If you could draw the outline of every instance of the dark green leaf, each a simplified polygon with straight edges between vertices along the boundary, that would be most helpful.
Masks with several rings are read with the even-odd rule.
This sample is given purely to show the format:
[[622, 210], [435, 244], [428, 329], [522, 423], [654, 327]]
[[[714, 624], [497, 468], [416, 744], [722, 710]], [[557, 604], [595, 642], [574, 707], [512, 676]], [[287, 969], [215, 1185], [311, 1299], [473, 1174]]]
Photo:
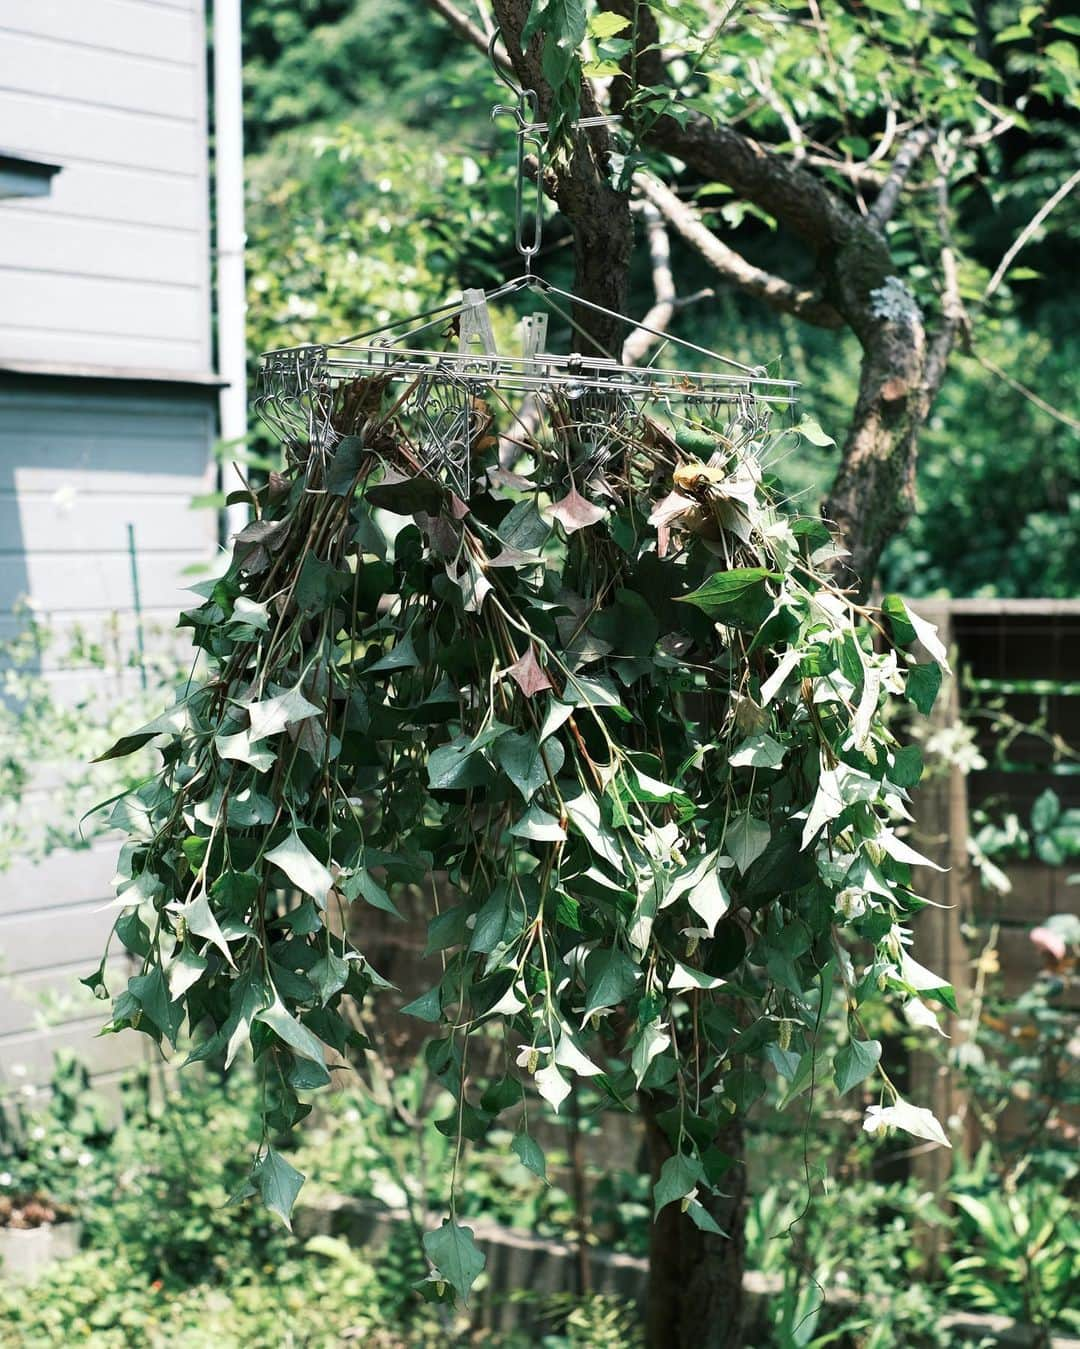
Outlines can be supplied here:
[[901, 647], [910, 646], [916, 639], [915, 629], [910, 620], [903, 600], [898, 594], [889, 594], [884, 597], [881, 607], [883, 613], [889, 620], [894, 641]]
[[398, 918], [403, 917], [385, 889], [377, 883], [366, 868], [360, 867], [356, 872], [341, 881], [340, 886], [341, 891], [350, 902], [354, 902], [358, 898], [362, 898], [369, 904]]
[[302, 612], [321, 612], [331, 607], [352, 585], [352, 576], [348, 573], [340, 572], [330, 564], [309, 553], [304, 560], [297, 581], [294, 594], [297, 605]]
[[734, 1101], [739, 1113], [745, 1114], [750, 1108], [765, 1092], [766, 1084], [761, 1074], [750, 1068], [741, 1068], [728, 1073], [724, 1080], [725, 1094]]
[[273, 1147], [268, 1147], [267, 1152], [253, 1170], [252, 1177], [266, 1207], [279, 1216], [291, 1231], [291, 1215], [295, 1201], [305, 1179], [304, 1175], [294, 1168]]
[[514, 1152], [525, 1167], [541, 1179], [546, 1181], [546, 1162], [543, 1150], [538, 1143], [527, 1134], [519, 1133], [514, 1136], [511, 1146]]
[[494, 756], [496, 761], [528, 802], [539, 788], [557, 775], [564, 763], [564, 753], [561, 743], [553, 737], [544, 742], [542, 747], [531, 734], [503, 734], [494, 745]]
[[145, 974], [132, 977], [128, 984], [128, 990], [140, 1005], [144, 1015], [168, 1040], [175, 1047], [177, 1035], [184, 1016], [183, 1007], [172, 1002], [164, 974], [159, 966]]
[[365, 449], [362, 439], [357, 436], [346, 436], [337, 444], [327, 470], [325, 482], [326, 489], [331, 495], [344, 496], [348, 495], [365, 458]]
[[889, 780], [899, 787], [907, 788], [915, 786], [921, 778], [923, 771], [923, 762], [920, 748], [915, 745], [908, 745], [894, 750], [894, 762], [888, 772]]
[[516, 1078], [505, 1076], [485, 1090], [480, 1101], [482, 1109], [493, 1116], [520, 1105], [524, 1099], [522, 1085]]
[[935, 661], [913, 665], [908, 671], [905, 687], [905, 696], [924, 715], [930, 715], [942, 682], [942, 671]]
[[640, 966], [619, 949], [605, 949], [591, 953], [585, 964], [586, 1002], [582, 1017], [583, 1021], [596, 1012], [615, 1007], [629, 997], [634, 992], [642, 974]]
[[677, 1152], [663, 1163], [659, 1177], [653, 1188], [654, 1214], [658, 1213], [669, 1204], [683, 1199], [703, 1181], [703, 1171], [700, 1161]]
[[477, 1247], [472, 1229], [460, 1226], [448, 1218], [439, 1229], [423, 1234], [423, 1246], [426, 1254], [441, 1279], [451, 1286], [459, 1299], [465, 1303], [472, 1285], [484, 1268], [486, 1262], [484, 1254]]
[[696, 590], [683, 597], [683, 602], [690, 603], [701, 609], [710, 617], [726, 625], [755, 631], [764, 621], [773, 607], [774, 600], [769, 592], [767, 582], [782, 579], [778, 574], [762, 567], [733, 569], [715, 572]]
[[402, 1013], [413, 1016], [421, 1020], [431, 1022], [437, 1022], [442, 1017], [442, 1009], [440, 989], [436, 986], [400, 1008]]
[[413, 515], [421, 512], [431, 515], [438, 515], [444, 498], [444, 492], [440, 485], [427, 476], [408, 477], [389, 469], [378, 484], [369, 485], [365, 488], [364, 497], [373, 506], [401, 515]]
[[833, 1069], [834, 1080], [839, 1093], [843, 1094], [859, 1084], [872, 1074], [881, 1058], [882, 1048], [878, 1040], [864, 1041], [852, 1040], [841, 1049], [834, 1058]]
[[321, 1002], [325, 1005], [338, 992], [343, 988], [347, 980], [349, 971], [347, 961], [332, 951], [328, 951], [320, 960], [307, 971], [307, 978], [315, 988]]
[[727, 1235], [708, 1211], [699, 1200], [694, 1200], [688, 1206], [686, 1211], [688, 1216], [699, 1229], [708, 1233], [723, 1236]]
[[427, 767], [429, 785], [436, 790], [462, 789], [484, 785], [491, 780], [492, 771], [479, 752], [476, 743], [469, 737], [460, 734], [447, 744], [434, 749], [429, 756]]

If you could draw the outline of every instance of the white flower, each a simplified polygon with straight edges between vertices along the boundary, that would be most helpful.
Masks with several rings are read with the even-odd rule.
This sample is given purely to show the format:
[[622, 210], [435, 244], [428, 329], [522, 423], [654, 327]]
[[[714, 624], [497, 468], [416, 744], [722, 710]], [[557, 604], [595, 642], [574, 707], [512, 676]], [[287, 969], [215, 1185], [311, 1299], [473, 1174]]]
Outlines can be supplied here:
[[93, 1160], [92, 1153], [84, 1152], [77, 1157], [77, 1165], [81, 1167], [89, 1166]]
[[526, 1068], [531, 1072], [535, 1073], [540, 1056], [545, 1056], [551, 1053], [550, 1047], [543, 1045], [537, 1046], [525, 1046], [520, 1049], [516, 1057], [517, 1066]]
[[861, 917], [866, 911], [866, 901], [863, 892], [854, 887], [847, 887], [839, 892], [836, 901], [836, 907], [843, 915], [846, 920], [850, 921]]
[[4, 1171], [6, 1172], [0, 1173], [0, 1187], [7, 1187], [11, 1185], [13, 1180], [12, 1173]]
[[899, 1128], [912, 1135], [947, 1147], [951, 1145], [940, 1123], [929, 1109], [914, 1106], [898, 1097], [896, 1102], [889, 1107], [872, 1106], [867, 1109], [863, 1123], [864, 1131], [880, 1135], [888, 1126]]
[[39, 1141], [45, 1137], [46, 1131], [44, 1127], [40, 1125], [38, 1125], [31, 1130], [30, 1137], [35, 1141]]

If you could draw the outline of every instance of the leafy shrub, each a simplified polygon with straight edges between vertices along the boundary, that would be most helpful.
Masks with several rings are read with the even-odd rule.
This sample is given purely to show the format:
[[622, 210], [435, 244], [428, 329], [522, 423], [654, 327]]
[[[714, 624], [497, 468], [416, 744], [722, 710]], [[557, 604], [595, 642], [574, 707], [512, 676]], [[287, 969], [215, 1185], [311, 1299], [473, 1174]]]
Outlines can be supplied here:
[[1043, 1330], [1080, 1331], [1080, 1277], [1076, 1265], [1076, 1253], [1080, 1248], [1080, 1229], [1073, 1201], [1054, 1186], [1033, 1176], [1009, 1188], [1000, 1184], [989, 1166], [989, 1149], [985, 1149], [970, 1173], [960, 1178], [952, 1196], [959, 1213], [954, 1235], [958, 1250], [971, 1252], [950, 1265], [948, 1289], [949, 1300], [976, 1310], [1002, 1313]]
[[125, 1349], [132, 1344], [157, 1349], [179, 1344], [188, 1349], [276, 1349], [284, 1345], [318, 1347], [340, 1345], [346, 1336], [374, 1349], [450, 1344], [436, 1319], [418, 1308], [410, 1322], [399, 1321], [397, 1306], [386, 1307], [381, 1288], [384, 1271], [352, 1254], [330, 1259], [296, 1255], [246, 1268], [238, 1257], [228, 1286], [200, 1283], [178, 1288], [146, 1277], [141, 1264], [130, 1262], [131, 1248], [91, 1251], [50, 1271], [36, 1286], [33, 1299], [0, 1287], [0, 1344], [23, 1349], [85, 1343], [96, 1349]]
[[[108, 1183], [107, 1168], [102, 1166], [104, 1153], [113, 1133], [103, 1101], [91, 1092], [87, 1071], [68, 1050], [58, 1053], [50, 1093], [26, 1097], [15, 1093], [0, 1105], [0, 1225], [32, 1226], [79, 1214], [100, 1198]], [[32, 1200], [29, 1214], [25, 1203]]]
[[[786, 1349], [839, 1342], [865, 1349], [891, 1349], [899, 1344], [937, 1349], [954, 1343], [938, 1326], [943, 1308], [939, 1289], [926, 1277], [925, 1260], [911, 1234], [918, 1224], [946, 1220], [927, 1194], [914, 1185], [867, 1182], [838, 1186], [811, 1198], [796, 1182], [770, 1188], [752, 1202], [747, 1224], [747, 1266], [780, 1279], [780, 1293], [765, 1300], [771, 1342]], [[830, 1306], [824, 1309], [824, 1291], [828, 1290]]]
[[159, 1279], [171, 1284], [200, 1280], [226, 1282], [235, 1269], [278, 1263], [293, 1244], [275, 1218], [259, 1207], [228, 1202], [243, 1188], [248, 1172], [246, 1154], [252, 1142], [248, 1129], [253, 1085], [235, 1077], [224, 1078], [191, 1067], [170, 1084], [165, 1106], [140, 1104], [140, 1094], [129, 1090], [129, 1112], [114, 1140], [108, 1159], [113, 1178], [112, 1191], [86, 1214], [86, 1240], [96, 1248], [123, 1250], [129, 1263], [147, 1281]]

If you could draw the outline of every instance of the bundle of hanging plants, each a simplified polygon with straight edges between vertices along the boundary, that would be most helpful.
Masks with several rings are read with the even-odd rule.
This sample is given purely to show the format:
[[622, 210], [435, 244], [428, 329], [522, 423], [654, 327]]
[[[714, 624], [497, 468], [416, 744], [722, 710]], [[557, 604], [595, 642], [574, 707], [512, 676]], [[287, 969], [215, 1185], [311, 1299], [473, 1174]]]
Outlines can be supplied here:
[[[111, 749], [122, 755], [153, 741], [161, 771], [114, 807], [114, 822], [129, 831], [119, 867], [117, 937], [142, 967], [113, 1001], [111, 1029], [132, 1027], [175, 1047], [186, 1022], [192, 1060], [252, 1051], [262, 1083], [263, 1136], [251, 1184], [286, 1220], [302, 1179], [271, 1143], [309, 1110], [308, 1095], [331, 1080], [326, 1055], [358, 1042], [347, 1004], [375, 998], [385, 983], [362, 949], [364, 906], [395, 912], [394, 888], [444, 877], [452, 901], [431, 915], [428, 950], [443, 955], [429, 989], [403, 1010], [432, 1027], [426, 1063], [457, 1100], [449, 1128], [458, 1139], [480, 1140], [500, 1115], [513, 1124], [517, 1155], [541, 1174], [545, 1160], [527, 1125], [535, 1091], [556, 1111], [582, 1078], [619, 1110], [648, 1090], [673, 1149], [656, 1186], [656, 1207], [678, 1202], [697, 1225], [717, 1230], [701, 1195], [720, 1184], [724, 1161], [710, 1146], [724, 1122], [754, 1105], [774, 1073], [789, 1101], [829, 1070], [842, 1092], [878, 1073], [882, 1097], [866, 1121], [946, 1141], [933, 1116], [899, 1097], [860, 1021], [860, 1003], [892, 990], [923, 1023], [952, 990], [909, 956], [906, 922], [921, 905], [909, 885], [920, 856], [896, 833], [921, 767], [918, 751], [894, 738], [885, 704], [905, 699], [928, 712], [946, 659], [934, 631], [894, 597], [872, 611], [835, 589], [826, 570], [836, 547], [823, 523], [789, 512], [767, 467], [779, 439], [690, 407], [654, 411], [549, 398], [528, 425], [492, 393], [470, 403], [471, 495], [463, 501], [422, 467], [432, 459], [393, 382], [360, 378], [335, 392], [328, 433], [287, 447], [287, 469], [249, 493], [255, 519], [238, 536], [225, 574], [201, 587], [202, 604], [184, 615], [203, 667], [167, 712]], [[436, 1282], [464, 1295], [483, 1262], [468, 1230], [452, 1219], [426, 1238]], [[846, 1007], [847, 1040], [828, 1049], [819, 1033], [832, 998]], [[502, 1067], [492, 1079], [469, 1044], [477, 1034], [500, 1042]], [[87, 981], [104, 997], [104, 965]], [[931, 661], [905, 654], [919, 639]]]

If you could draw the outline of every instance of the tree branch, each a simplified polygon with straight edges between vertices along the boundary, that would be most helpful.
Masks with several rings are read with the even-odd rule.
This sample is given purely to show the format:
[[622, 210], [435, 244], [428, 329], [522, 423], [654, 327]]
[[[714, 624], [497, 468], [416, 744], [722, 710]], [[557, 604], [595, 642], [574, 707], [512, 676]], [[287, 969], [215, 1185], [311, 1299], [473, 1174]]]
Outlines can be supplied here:
[[681, 201], [671, 189], [654, 178], [639, 174], [635, 181], [641, 192], [686, 241], [698, 251], [717, 272], [746, 291], [764, 300], [774, 309], [795, 315], [818, 326], [834, 328], [844, 325], [841, 316], [816, 293], [798, 288], [786, 281], [755, 266], [727, 245], [706, 227], [693, 207]]
[[940, 254], [942, 277], [942, 325], [930, 343], [924, 370], [925, 410], [927, 414], [942, 384], [957, 336], [969, 329], [969, 318], [961, 295], [955, 251], [952, 236], [948, 190], [949, 176], [956, 157], [956, 150], [945, 150], [936, 155], [938, 170], [936, 185], [939, 230], [942, 240]]
[[868, 214], [871, 221], [879, 227], [884, 227], [894, 214], [907, 179], [931, 143], [931, 134], [926, 128], [918, 128], [904, 141], [896, 155], [878, 196]]
[[622, 347], [621, 360], [624, 365], [637, 365], [659, 340], [656, 334], [665, 332], [676, 308], [676, 289], [670, 263], [670, 242], [662, 217], [655, 205], [648, 201], [642, 201], [637, 208], [645, 220], [649, 245], [655, 302], [646, 314], [641, 326], [634, 329], [627, 337]]
[[984, 355], [975, 350], [971, 353], [980, 365], [1043, 412], [1074, 431], [1080, 432], [1080, 421], [1051, 404]]
[[1030, 240], [1032, 236], [1058, 204], [1065, 199], [1080, 182], [1080, 168], [1052, 194], [1032, 218], [1003, 256], [984, 292], [982, 300], [983, 305], [991, 298], [1003, 281], [1012, 263], [1020, 252]]
[[747, 63], [747, 69], [753, 86], [782, 123], [792, 144], [793, 159], [802, 160], [807, 156], [805, 136], [801, 127], [780, 97], [757, 61], [751, 58]]

